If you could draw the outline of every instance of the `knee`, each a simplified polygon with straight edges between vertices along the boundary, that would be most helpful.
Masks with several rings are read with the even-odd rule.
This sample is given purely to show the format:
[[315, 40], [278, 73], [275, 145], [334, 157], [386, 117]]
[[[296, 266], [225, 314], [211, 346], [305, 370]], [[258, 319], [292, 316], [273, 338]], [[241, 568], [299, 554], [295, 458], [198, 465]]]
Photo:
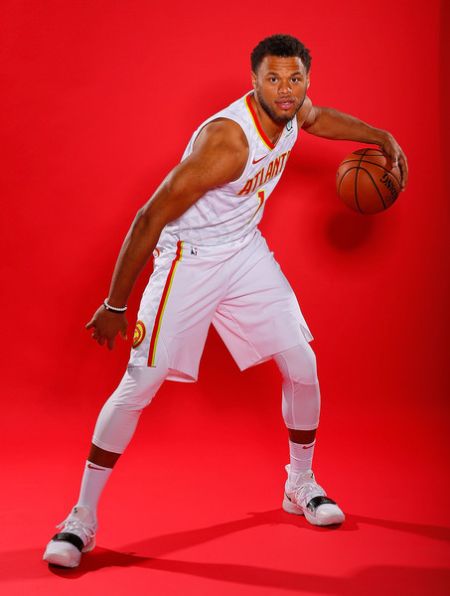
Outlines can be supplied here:
[[317, 362], [316, 355], [308, 343], [304, 348], [302, 356], [297, 359], [295, 367], [293, 368], [294, 382], [298, 382], [304, 384], [314, 384], [318, 382], [317, 367]]
[[306, 343], [280, 353], [274, 356], [283, 378], [282, 403], [282, 414], [288, 428], [304, 430], [309, 430], [317, 428], [320, 414], [320, 392], [317, 374], [316, 357], [311, 347]]
[[167, 369], [159, 369], [143, 366], [128, 367], [121, 381], [116, 389], [110, 397], [107, 403], [111, 406], [118, 409], [128, 411], [140, 411], [150, 404], [154, 396], [166, 378], [168, 371]]
[[279, 354], [275, 358], [278, 365], [284, 381], [289, 380], [291, 383], [298, 384], [310, 385], [318, 383], [317, 366], [316, 356], [308, 342], [303, 345], [297, 346]]

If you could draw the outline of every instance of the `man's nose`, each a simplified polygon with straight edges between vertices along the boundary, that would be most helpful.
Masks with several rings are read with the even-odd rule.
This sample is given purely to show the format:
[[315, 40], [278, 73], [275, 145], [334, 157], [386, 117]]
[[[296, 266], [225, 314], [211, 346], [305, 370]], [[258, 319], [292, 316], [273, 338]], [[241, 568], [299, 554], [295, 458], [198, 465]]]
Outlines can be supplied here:
[[281, 95], [291, 94], [291, 88], [290, 81], [288, 80], [281, 80], [278, 89], [278, 93]]

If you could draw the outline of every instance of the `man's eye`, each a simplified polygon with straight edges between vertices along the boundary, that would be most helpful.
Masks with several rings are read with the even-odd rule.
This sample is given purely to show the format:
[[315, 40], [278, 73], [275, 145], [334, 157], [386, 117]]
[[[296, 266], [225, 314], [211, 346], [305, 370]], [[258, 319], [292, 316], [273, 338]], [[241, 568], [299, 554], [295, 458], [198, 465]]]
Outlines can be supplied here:
[[297, 77], [292, 77], [292, 79], [291, 79], [293, 83], [299, 83], [300, 81], [301, 80]]
[[274, 83], [278, 80], [277, 79], [276, 77], [270, 77], [270, 82]]

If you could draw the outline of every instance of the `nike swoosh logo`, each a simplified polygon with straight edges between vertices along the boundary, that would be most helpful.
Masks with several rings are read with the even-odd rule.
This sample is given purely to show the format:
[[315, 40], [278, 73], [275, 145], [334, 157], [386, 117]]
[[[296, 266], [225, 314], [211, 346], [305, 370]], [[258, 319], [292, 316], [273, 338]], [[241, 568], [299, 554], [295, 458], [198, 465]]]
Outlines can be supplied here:
[[261, 161], [267, 157], [267, 155], [264, 156], [258, 159], [254, 159], [252, 160], [252, 164], [256, 164]]
[[315, 443], [311, 444], [313, 445], [305, 446], [303, 446], [302, 449], [309, 449], [313, 447], [314, 447]]
[[104, 471], [104, 469], [102, 468], [97, 467], [89, 463], [88, 463], [87, 467], [91, 469], [102, 471]]

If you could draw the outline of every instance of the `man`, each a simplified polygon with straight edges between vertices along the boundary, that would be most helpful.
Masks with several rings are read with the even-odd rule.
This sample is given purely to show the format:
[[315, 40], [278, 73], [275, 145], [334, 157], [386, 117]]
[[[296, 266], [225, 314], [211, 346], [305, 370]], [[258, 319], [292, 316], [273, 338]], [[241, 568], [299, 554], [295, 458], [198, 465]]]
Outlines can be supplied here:
[[213, 323], [241, 370], [274, 357], [282, 375], [282, 414], [288, 430], [290, 454], [282, 509], [305, 516], [310, 523], [318, 525], [340, 524], [346, 516], [315, 480], [311, 465], [321, 404], [315, 354], [308, 343], [313, 339], [293, 292], [257, 227], [262, 217], [264, 205], [281, 176], [300, 128], [318, 136], [377, 144], [401, 171], [403, 189], [407, 180], [407, 159], [391, 134], [333, 109], [315, 107], [307, 95], [311, 60], [309, 50], [298, 40], [288, 35], [275, 35], [261, 41], [251, 54], [253, 91], [205, 121], [194, 133], [179, 165], [171, 171], [148, 202], [140, 209], [126, 237], [117, 261], [108, 297], [87, 325], [95, 341], [112, 349], [117, 335], [127, 336], [126, 304], [136, 279], [153, 251], [155, 268], [142, 298], [129, 364], [120, 384], [103, 407], [96, 425], [77, 503], [47, 547], [43, 560], [71, 568], [78, 565], [82, 554], [95, 546], [98, 499], [117, 460], [131, 439], [142, 411], [166, 379], [195, 382], [209, 324]]

